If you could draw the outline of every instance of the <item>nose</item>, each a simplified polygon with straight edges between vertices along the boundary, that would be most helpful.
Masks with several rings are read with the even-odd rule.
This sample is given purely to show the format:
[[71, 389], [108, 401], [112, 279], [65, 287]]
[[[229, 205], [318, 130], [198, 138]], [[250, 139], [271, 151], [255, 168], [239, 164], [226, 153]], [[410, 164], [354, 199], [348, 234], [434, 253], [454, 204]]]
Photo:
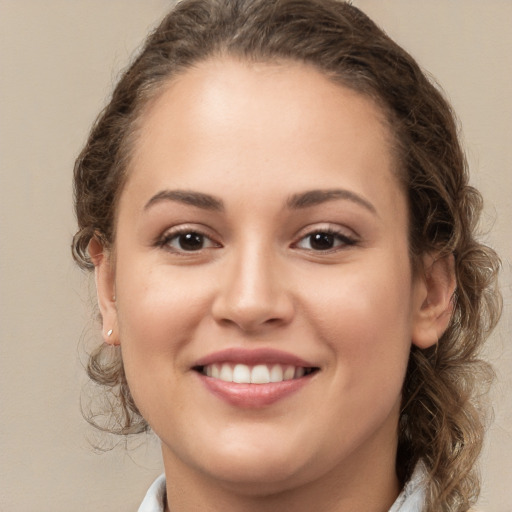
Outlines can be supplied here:
[[287, 286], [285, 276], [278, 262], [278, 256], [272, 255], [271, 251], [262, 248], [253, 250], [249, 249], [240, 254], [228, 259], [225, 263], [225, 271], [219, 274], [219, 290], [213, 302], [212, 309], [212, 314], [216, 321], [225, 325], [233, 325], [245, 332], [258, 332], [267, 328], [286, 325], [291, 321], [294, 315], [294, 305], [290, 291]]

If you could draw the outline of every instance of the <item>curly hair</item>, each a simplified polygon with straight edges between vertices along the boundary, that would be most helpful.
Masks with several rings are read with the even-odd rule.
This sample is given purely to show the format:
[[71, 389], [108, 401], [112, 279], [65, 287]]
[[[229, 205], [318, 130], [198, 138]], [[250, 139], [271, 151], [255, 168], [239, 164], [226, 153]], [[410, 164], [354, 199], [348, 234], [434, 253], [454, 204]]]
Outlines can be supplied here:
[[[480, 348], [499, 319], [501, 302], [497, 288], [498, 258], [494, 251], [476, 240], [475, 232], [482, 205], [480, 193], [469, 185], [466, 160], [459, 141], [456, 119], [447, 101], [408, 53], [395, 43], [362, 12], [345, 1], [330, 0], [182, 0], [148, 38], [138, 56], [122, 76], [109, 103], [98, 118], [74, 167], [75, 203], [79, 229], [73, 240], [73, 256], [80, 267], [91, 270], [93, 266], [86, 249], [94, 236], [108, 249], [115, 241], [115, 214], [137, 130], [137, 122], [147, 102], [162, 90], [163, 85], [198, 62], [224, 54], [245, 60], [269, 62], [292, 60], [310, 64], [332, 80], [373, 99], [386, 114], [400, 166], [398, 173], [408, 199], [410, 218], [409, 246], [414, 269], [421, 271], [420, 257], [427, 253], [454, 256], [457, 289], [453, 298], [454, 312], [448, 328], [435, 347], [424, 350], [412, 347], [404, 385], [399, 427], [397, 474], [405, 482], [417, 461], [422, 460], [428, 472], [426, 511], [466, 511], [476, 500], [480, 487], [474, 464], [481, 448], [485, 421], [482, 399], [483, 387], [493, 378], [490, 366], [479, 358]], [[107, 346], [100, 346], [90, 357], [87, 374], [109, 394], [104, 406], [111, 409], [108, 424], [100, 424], [91, 414], [87, 418], [98, 427], [121, 435], [142, 432], [149, 428], [132, 399], [123, 368], [121, 354], [106, 354]]]

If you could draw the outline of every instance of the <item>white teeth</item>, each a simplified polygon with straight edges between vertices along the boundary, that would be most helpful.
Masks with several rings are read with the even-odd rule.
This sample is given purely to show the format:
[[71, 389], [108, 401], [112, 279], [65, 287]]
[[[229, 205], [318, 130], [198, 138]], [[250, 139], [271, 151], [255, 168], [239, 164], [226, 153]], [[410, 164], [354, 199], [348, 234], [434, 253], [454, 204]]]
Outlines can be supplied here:
[[244, 364], [236, 364], [225, 363], [221, 364], [216, 364], [208, 365], [203, 368], [203, 373], [209, 377], [228, 382], [233, 382], [243, 384], [264, 384], [281, 382], [287, 380], [302, 378], [306, 373], [306, 369], [303, 367], [285, 366], [278, 364], [271, 365], [261, 364], [252, 367]]
[[240, 383], [251, 383], [251, 373], [250, 368], [246, 365], [241, 364], [237, 364], [234, 368], [233, 373], [233, 382]]
[[252, 368], [251, 374], [251, 383], [258, 384], [265, 384], [270, 382], [270, 373], [268, 367], [265, 365], [257, 365]]
[[283, 375], [283, 379], [286, 380], [290, 380], [294, 378], [295, 372], [295, 367], [291, 366], [287, 366], [285, 370]]
[[271, 368], [270, 373], [270, 382], [281, 382], [283, 379], [283, 370], [281, 366], [279, 365], [275, 365]]
[[233, 380], [233, 371], [230, 365], [226, 364], [222, 364], [220, 372], [219, 379], [228, 382], [232, 382]]

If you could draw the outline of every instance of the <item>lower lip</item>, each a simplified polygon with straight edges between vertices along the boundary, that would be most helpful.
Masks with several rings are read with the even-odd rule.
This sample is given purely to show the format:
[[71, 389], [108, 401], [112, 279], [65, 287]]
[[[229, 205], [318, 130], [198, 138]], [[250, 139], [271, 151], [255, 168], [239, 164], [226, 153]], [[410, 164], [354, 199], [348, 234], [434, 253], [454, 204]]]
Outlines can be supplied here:
[[221, 399], [230, 404], [242, 408], [260, 408], [268, 406], [277, 402], [297, 392], [310, 381], [312, 375], [305, 376], [297, 379], [288, 380], [276, 383], [260, 384], [242, 384], [224, 381], [197, 373], [203, 383], [209, 391]]

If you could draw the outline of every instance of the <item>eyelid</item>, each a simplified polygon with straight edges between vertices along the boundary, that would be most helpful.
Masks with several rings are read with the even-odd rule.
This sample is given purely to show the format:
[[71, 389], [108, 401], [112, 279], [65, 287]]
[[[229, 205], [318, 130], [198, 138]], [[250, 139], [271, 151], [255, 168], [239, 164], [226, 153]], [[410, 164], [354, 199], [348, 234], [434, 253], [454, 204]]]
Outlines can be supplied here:
[[[292, 243], [292, 247], [320, 254], [324, 253], [325, 254], [339, 251], [351, 246], [358, 245], [360, 241], [360, 236], [351, 229], [336, 224], [328, 223], [323, 224], [318, 224], [310, 225], [300, 230], [300, 231], [295, 238], [295, 242]], [[316, 233], [323, 233], [336, 236], [343, 240], [343, 243], [339, 246], [324, 250], [318, 250], [302, 248], [297, 245], [306, 238], [315, 234]]]
[[348, 238], [360, 239], [360, 235], [353, 229], [341, 224], [330, 222], [317, 222], [308, 225], [300, 229], [295, 238], [298, 239], [310, 234], [317, 232], [327, 232], [344, 236]]
[[[166, 249], [170, 252], [177, 254], [190, 255], [204, 251], [205, 249], [218, 248], [222, 247], [221, 243], [217, 241], [218, 237], [212, 234], [210, 229], [204, 226], [196, 224], [179, 224], [179, 225], [168, 228], [156, 239], [155, 244], [157, 246]], [[195, 251], [178, 250], [173, 248], [168, 244], [171, 240], [179, 236], [188, 233], [195, 233], [209, 240], [213, 244], [209, 247], [205, 247]]]

